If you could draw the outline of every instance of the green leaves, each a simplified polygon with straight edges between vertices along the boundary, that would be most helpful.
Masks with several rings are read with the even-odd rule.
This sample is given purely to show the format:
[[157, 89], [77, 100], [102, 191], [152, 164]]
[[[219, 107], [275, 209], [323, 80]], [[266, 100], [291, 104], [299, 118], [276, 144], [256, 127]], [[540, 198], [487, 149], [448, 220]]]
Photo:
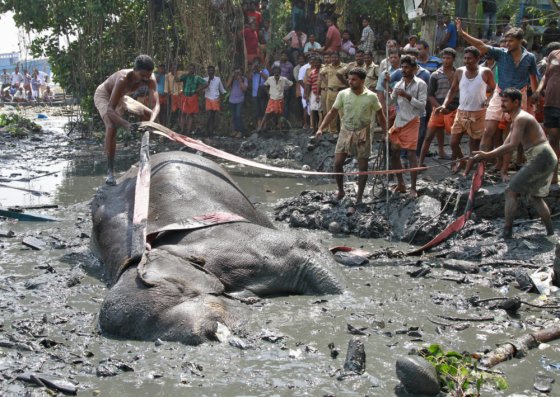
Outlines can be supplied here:
[[480, 396], [483, 385], [490, 381], [499, 390], [504, 390], [508, 388], [507, 380], [502, 376], [479, 371], [477, 367], [477, 361], [471, 357], [469, 353], [461, 353], [454, 351], [444, 351], [440, 345], [433, 344], [419, 351], [419, 354], [431, 363], [435, 368], [439, 378], [441, 387], [453, 397], [474, 396]]

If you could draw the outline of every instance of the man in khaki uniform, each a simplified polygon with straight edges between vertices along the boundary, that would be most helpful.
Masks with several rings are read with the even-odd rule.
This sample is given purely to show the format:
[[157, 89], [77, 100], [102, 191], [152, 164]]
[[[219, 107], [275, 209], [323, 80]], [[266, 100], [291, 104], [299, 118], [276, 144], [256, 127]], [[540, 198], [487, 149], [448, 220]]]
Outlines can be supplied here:
[[379, 65], [375, 64], [372, 53], [368, 51], [364, 53], [364, 61], [365, 65], [364, 68], [366, 71], [366, 77], [365, 84], [366, 88], [370, 89], [370, 90], [375, 92], [379, 75]]
[[[321, 79], [326, 80], [327, 90], [327, 98], [326, 109], [331, 109], [335, 102], [338, 92], [348, 87], [348, 83], [343, 76], [347, 66], [346, 64], [340, 62], [340, 57], [337, 51], [330, 55], [331, 60], [331, 64], [325, 67], [321, 74]], [[333, 119], [328, 128], [329, 132], [335, 134], [338, 132], [337, 125], [337, 118]]]
[[320, 67], [319, 76], [320, 76], [319, 81], [320, 86], [321, 106], [321, 120], [325, 116], [328, 111], [327, 107], [327, 96], [328, 92], [327, 85], [327, 81], [321, 77], [325, 70], [330, 64], [330, 54], [324, 54], [324, 64]]

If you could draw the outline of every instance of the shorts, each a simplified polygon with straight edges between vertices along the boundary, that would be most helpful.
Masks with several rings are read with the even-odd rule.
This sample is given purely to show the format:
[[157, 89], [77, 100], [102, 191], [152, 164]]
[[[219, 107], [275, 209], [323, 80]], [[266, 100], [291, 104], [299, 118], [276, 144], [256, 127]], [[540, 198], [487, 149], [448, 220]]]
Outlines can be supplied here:
[[461, 134], [466, 132], [471, 139], [479, 140], [482, 138], [485, 128], [485, 116], [488, 109], [482, 109], [478, 111], [467, 111], [457, 110], [457, 111], [453, 125], [451, 129], [451, 134]]
[[199, 113], [198, 95], [196, 93], [195, 95], [189, 96], [183, 96], [182, 107], [181, 109], [183, 113], [188, 114], [195, 114]]
[[444, 114], [440, 112], [432, 112], [430, 119], [428, 123], [428, 128], [444, 128], [446, 133], [450, 133], [455, 117], [457, 110], [455, 110], [447, 114]]
[[[97, 88], [94, 94], [94, 104], [99, 112], [102, 119], [107, 122], [112, 123], [107, 117], [107, 113], [111, 95], [105, 88], [103, 84], [100, 84]], [[123, 115], [126, 108], [123, 100], [121, 99], [118, 104], [115, 110], [119, 115]]]
[[213, 100], [211, 99], [206, 98], [205, 101], [205, 107], [206, 111], [220, 111], [221, 109], [220, 104], [220, 100], [218, 99]]
[[420, 127], [420, 118], [416, 117], [408, 122], [408, 123], [401, 127], [397, 127], [393, 126], [389, 131], [389, 137], [390, 141], [393, 145], [397, 146], [401, 149], [408, 150], [417, 150], [418, 139]]
[[352, 154], [357, 159], [368, 159], [371, 153], [371, 146], [372, 146], [370, 130], [369, 126], [356, 131], [352, 131], [347, 129], [342, 126], [338, 138], [335, 150], [335, 153], [339, 153]]
[[[486, 120], [493, 121], [498, 121], [498, 122], [502, 119], [503, 113], [501, 106], [502, 102], [500, 95], [501, 91], [497, 86], [494, 93], [489, 102], [488, 107], [486, 110]], [[527, 111], [528, 109], [527, 104], [528, 106], [527, 97], [527, 91], [525, 87], [522, 91], [522, 109]]]
[[544, 127], [547, 128], [560, 128], [560, 108], [547, 106], [548, 107], [544, 107]]
[[284, 111], [284, 100], [282, 99], [279, 100], [269, 99], [265, 112], [267, 114], [275, 114], [282, 115]]
[[512, 177], [509, 185], [509, 189], [514, 192], [522, 195], [538, 197], [545, 197], [548, 195], [551, 182], [555, 168], [558, 162], [557, 156], [548, 142], [544, 142], [530, 148], [525, 151], [527, 161], [520, 171]]
[[320, 97], [319, 96], [312, 92], [310, 96], [309, 103], [309, 110], [312, 111], [320, 111], [322, 110]]
[[182, 110], [183, 102], [184, 95], [181, 93], [182, 94], [172, 95], [171, 96], [171, 108], [172, 112], [174, 112], [178, 110]]

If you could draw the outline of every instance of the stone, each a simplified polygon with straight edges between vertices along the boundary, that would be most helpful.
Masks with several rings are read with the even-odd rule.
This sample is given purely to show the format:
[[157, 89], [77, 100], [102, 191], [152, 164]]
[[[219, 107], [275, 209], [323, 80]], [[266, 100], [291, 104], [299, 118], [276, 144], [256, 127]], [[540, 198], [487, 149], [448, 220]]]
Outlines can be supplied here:
[[399, 358], [396, 363], [396, 373], [399, 380], [408, 392], [414, 394], [420, 394], [430, 396], [436, 396], [440, 391], [440, 387], [438, 377], [434, 366], [420, 356], [408, 356]]

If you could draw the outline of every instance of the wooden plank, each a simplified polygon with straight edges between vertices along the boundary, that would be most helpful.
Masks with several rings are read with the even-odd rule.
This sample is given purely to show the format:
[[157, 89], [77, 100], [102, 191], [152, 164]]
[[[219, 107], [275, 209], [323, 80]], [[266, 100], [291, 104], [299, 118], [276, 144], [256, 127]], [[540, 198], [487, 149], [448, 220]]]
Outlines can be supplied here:
[[151, 170], [149, 152], [149, 137], [150, 133], [148, 131], [143, 134], [140, 152], [140, 157], [135, 192], [134, 211], [133, 215], [130, 257], [131, 262], [140, 261], [145, 251], [146, 239], [146, 233], [148, 214], [150, 189]]
[[18, 187], [14, 186], [6, 185], [7, 184], [0, 183], [0, 187], [5, 188], [13, 189], [25, 192], [30, 193], [33, 195], [38, 196], [44, 195], [49, 196], [50, 194], [46, 192], [43, 192], [35, 190]]

